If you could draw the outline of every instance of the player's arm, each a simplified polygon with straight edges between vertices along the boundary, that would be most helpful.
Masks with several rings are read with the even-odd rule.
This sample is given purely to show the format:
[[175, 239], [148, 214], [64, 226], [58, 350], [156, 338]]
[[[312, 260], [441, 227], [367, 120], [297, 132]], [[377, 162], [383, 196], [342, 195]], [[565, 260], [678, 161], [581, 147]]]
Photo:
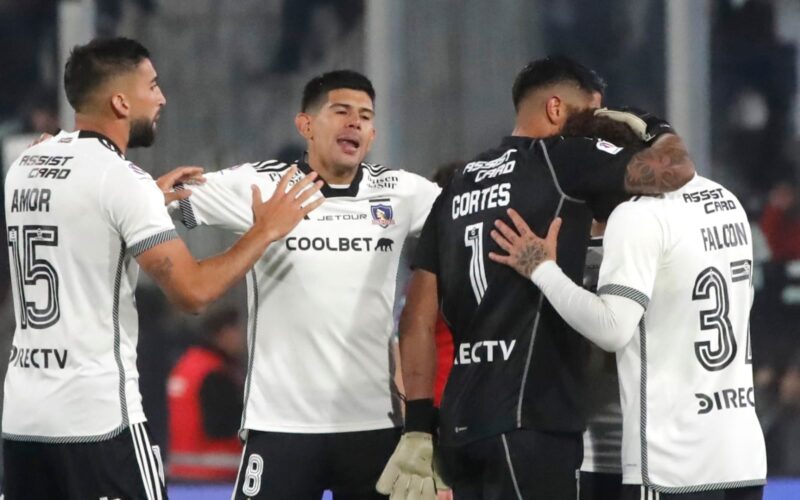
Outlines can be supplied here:
[[400, 319], [400, 357], [406, 396], [406, 406], [404, 434], [386, 465], [376, 485], [376, 491], [394, 498], [417, 498], [421, 500], [436, 500], [436, 490], [448, 489], [439, 476], [434, 465], [433, 436], [437, 426], [437, 413], [433, 405], [434, 384], [436, 368], [435, 324], [438, 312], [438, 297], [437, 280], [438, 262], [437, 239], [437, 208], [441, 203], [441, 196], [434, 204], [424, 225], [414, 260], [415, 269], [410, 280], [405, 306]]
[[192, 256], [181, 239], [173, 239], [155, 246], [138, 255], [137, 260], [142, 268], [157, 282], [171, 301], [186, 311], [199, 312], [225, 292], [247, 272], [262, 255], [270, 244], [284, 237], [311, 211], [320, 205], [325, 199], [320, 197], [314, 201], [308, 200], [319, 191], [321, 183], [312, 183], [317, 175], [306, 176], [286, 192], [293, 169], [282, 179], [271, 198], [265, 202], [261, 202], [261, 193], [257, 186], [252, 186], [253, 196], [252, 208], [254, 224], [228, 251], [213, 257], [199, 261]]
[[436, 369], [435, 327], [438, 311], [437, 276], [428, 270], [416, 269], [410, 280], [405, 306], [400, 319], [400, 356], [406, 399], [410, 402], [417, 400], [432, 400]]
[[[615, 351], [626, 345], [633, 335], [647, 305], [646, 296], [642, 294], [606, 294], [596, 295], [580, 287], [565, 275], [555, 261], [557, 238], [561, 223], [561, 218], [554, 219], [544, 240], [535, 235], [517, 212], [510, 208], [508, 212], [515, 229], [498, 220], [491, 236], [508, 255], [501, 255], [490, 251], [489, 257], [494, 261], [514, 268], [518, 273], [534, 282], [563, 319], [585, 337], [607, 351]], [[601, 280], [607, 260], [616, 258], [613, 250], [604, 250], [604, 259], [601, 269]], [[613, 227], [613, 214], [603, 244], [618, 233]], [[640, 260], [650, 263], [653, 270], [655, 266], [650, 255], [643, 255]]]

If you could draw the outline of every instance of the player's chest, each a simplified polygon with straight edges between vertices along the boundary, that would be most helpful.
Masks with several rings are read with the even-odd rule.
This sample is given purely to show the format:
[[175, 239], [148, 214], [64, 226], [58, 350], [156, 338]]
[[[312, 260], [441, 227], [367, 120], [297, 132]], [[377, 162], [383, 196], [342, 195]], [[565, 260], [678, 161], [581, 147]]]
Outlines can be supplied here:
[[344, 198], [330, 198], [320, 207], [309, 214], [284, 240], [284, 250], [293, 254], [313, 258], [323, 255], [338, 259], [355, 258], [359, 259], [386, 258], [400, 252], [410, 227], [411, 219], [411, 207], [398, 197], [384, 195], [360, 199]]

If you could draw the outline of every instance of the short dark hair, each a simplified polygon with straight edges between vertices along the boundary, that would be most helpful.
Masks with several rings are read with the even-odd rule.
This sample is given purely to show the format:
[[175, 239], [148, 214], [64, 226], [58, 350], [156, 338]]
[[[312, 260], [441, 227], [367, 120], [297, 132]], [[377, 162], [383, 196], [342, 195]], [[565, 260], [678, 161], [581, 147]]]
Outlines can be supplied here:
[[374, 104], [375, 96], [375, 91], [370, 80], [362, 74], [351, 70], [336, 70], [319, 75], [311, 79], [304, 88], [301, 105], [301, 111], [306, 112], [310, 109], [320, 105], [327, 97], [328, 92], [339, 89], [349, 89], [366, 92]]
[[576, 84], [579, 88], [589, 93], [598, 92], [602, 94], [607, 84], [596, 72], [568, 57], [561, 55], [554, 55], [530, 62], [518, 73], [512, 88], [512, 100], [517, 111], [521, 102], [530, 92], [553, 84], [569, 82]]
[[144, 60], [150, 57], [149, 51], [137, 41], [126, 38], [118, 38], [94, 39], [87, 44], [75, 46], [72, 50], [65, 67], [64, 80], [65, 92], [70, 105], [77, 111], [81, 110], [90, 94], [106, 81], [111, 78], [122, 73], [134, 70]]
[[592, 137], [601, 138], [618, 146], [625, 147], [634, 147], [643, 145], [643, 141], [630, 127], [623, 123], [604, 116], [595, 116], [593, 109], [588, 109], [571, 113], [566, 120], [562, 129], [559, 134], [563, 136]]

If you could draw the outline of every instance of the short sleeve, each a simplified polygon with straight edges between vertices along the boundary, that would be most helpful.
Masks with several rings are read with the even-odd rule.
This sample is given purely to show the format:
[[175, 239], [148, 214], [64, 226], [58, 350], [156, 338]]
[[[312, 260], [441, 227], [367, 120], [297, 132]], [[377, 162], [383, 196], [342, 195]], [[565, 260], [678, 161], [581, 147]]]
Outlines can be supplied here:
[[438, 240], [438, 213], [443, 202], [444, 195], [443, 191], [434, 202], [427, 217], [423, 226], [412, 264], [412, 268], [425, 270], [438, 275], [439, 265]]
[[625, 181], [627, 166], [633, 156], [643, 148], [622, 148], [602, 139], [579, 137], [561, 137], [550, 140], [539, 141], [538, 145], [542, 150], [546, 161], [553, 170], [560, 188], [565, 194], [581, 199], [594, 198], [598, 195], [620, 195], [625, 193]]
[[434, 202], [441, 192], [441, 188], [436, 184], [422, 177], [415, 174], [411, 174], [415, 182], [414, 189], [412, 211], [412, 221], [410, 227], [409, 235], [413, 237], [419, 236], [422, 230], [430, 212]]
[[598, 282], [598, 295], [608, 294], [624, 296], [639, 303], [646, 308], [652, 293], [660, 260], [665, 244], [664, 232], [661, 223], [653, 210], [634, 201], [620, 204], [610, 216], [603, 239], [603, 259], [601, 264]]
[[189, 187], [192, 191], [192, 196], [180, 202], [181, 221], [189, 230], [199, 225], [208, 225], [218, 227], [240, 233], [246, 232], [252, 225], [252, 196], [251, 185], [258, 185], [265, 200], [274, 190], [274, 183], [268, 181], [246, 164], [211, 173], [205, 175], [206, 183], [199, 185], [193, 185]]
[[135, 257], [154, 246], [178, 237], [164, 202], [164, 196], [151, 176], [131, 163], [111, 166], [106, 170], [101, 184], [100, 203], [110, 222], [125, 243], [129, 253]]

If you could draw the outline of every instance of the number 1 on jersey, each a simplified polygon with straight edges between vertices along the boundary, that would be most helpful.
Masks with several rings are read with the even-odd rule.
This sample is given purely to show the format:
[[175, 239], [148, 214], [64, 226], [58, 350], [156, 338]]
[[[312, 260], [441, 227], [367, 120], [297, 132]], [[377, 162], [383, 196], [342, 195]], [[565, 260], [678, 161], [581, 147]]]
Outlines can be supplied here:
[[469, 267], [469, 274], [472, 290], [479, 305], [487, 287], [487, 282], [485, 268], [483, 246], [483, 223], [477, 223], [465, 227], [465, 246], [472, 250]]

